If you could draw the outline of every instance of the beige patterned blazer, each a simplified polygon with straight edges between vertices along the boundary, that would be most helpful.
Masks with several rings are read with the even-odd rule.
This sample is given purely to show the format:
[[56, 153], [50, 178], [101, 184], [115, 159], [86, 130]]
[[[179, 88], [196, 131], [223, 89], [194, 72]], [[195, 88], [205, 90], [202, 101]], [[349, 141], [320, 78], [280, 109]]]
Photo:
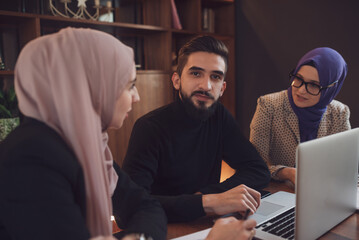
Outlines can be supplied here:
[[[285, 166], [294, 167], [295, 163], [296, 148], [300, 141], [300, 136], [298, 119], [290, 105], [287, 94], [287, 90], [262, 96], [257, 100], [257, 107], [250, 126], [250, 140], [267, 164], [272, 174], [272, 177], [276, 179], [276, 172]], [[350, 112], [349, 107], [338, 101], [333, 100], [328, 106], [326, 111], [323, 116], [318, 129], [318, 138], [351, 129], [349, 120]]]

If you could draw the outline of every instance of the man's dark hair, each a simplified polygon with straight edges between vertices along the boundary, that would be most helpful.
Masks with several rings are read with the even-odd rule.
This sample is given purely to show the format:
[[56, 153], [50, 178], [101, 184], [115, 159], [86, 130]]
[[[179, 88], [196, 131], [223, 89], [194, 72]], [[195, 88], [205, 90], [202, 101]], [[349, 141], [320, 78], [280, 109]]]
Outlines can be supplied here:
[[204, 52], [213, 53], [219, 55], [224, 59], [226, 65], [226, 69], [227, 71], [228, 61], [228, 50], [224, 43], [221, 41], [214, 38], [210, 36], [199, 36], [192, 39], [188, 42], [179, 50], [177, 70], [176, 71], [179, 76], [183, 75], [182, 74], [183, 69], [186, 64], [188, 60], [189, 55], [195, 52]]

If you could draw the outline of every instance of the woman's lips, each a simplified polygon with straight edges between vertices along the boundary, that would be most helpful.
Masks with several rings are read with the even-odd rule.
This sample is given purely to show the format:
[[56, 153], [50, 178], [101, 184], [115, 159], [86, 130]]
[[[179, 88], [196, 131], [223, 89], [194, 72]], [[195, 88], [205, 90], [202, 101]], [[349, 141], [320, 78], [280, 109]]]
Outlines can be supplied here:
[[126, 114], [126, 119], [129, 115], [129, 112], [133, 109], [129, 109]]
[[308, 99], [304, 97], [297, 94], [296, 96], [298, 101], [302, 102], [308, 100]]

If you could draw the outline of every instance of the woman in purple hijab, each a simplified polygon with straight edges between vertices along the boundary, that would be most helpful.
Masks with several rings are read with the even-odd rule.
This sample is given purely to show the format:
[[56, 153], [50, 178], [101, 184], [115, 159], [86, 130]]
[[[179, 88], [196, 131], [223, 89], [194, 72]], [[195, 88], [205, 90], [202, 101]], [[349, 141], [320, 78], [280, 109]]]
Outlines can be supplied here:
[[324, 47], [311, 50], [301, 58], [296, 67], [290, 74], [290, 87], [286, 90], [262, 96], [257, 100], [257, 107], [250, 126], [250, 140], [267, 163], [271, 172], [273, 178], [277, 180], [288, 180], [295, 184], [295, 154], [296, 148], [299, 143], [351, 129], [349, 120], [350, 112], [348, 106], [334, 99], [340, 91], [347, 73], [347, 64], [341, 55], [336, 51], [330, 48]]

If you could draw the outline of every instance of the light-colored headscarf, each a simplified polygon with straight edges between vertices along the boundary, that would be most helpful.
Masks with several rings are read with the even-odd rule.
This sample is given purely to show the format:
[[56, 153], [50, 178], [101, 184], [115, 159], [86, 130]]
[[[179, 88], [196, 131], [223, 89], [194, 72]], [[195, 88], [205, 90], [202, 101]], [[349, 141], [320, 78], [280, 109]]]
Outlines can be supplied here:
[[26, 116], [34, 118], [45, 123], [59, 133], [76, 155], [83, 169], [86, 189], [86, 221], [92, 237], [101, 236], [109, 236], [113, 233], [110, 218], [112, 211], [111, 197], [117, 181], [117, 176], [112, 167], [112, 157], [107, 144], [108, 137], [104, 132], [111, 122], [116, 101], [120, 96], [128, 82], [135, 78], [135, 68], [132, 49], [123, 44], [114, 37], [106, 33], [89, 29], [82, 29], [66, 28], [57, 33], [38, 38], [27, 44], [20, 53], [15, 69], [15, 86], [21, 112]]

